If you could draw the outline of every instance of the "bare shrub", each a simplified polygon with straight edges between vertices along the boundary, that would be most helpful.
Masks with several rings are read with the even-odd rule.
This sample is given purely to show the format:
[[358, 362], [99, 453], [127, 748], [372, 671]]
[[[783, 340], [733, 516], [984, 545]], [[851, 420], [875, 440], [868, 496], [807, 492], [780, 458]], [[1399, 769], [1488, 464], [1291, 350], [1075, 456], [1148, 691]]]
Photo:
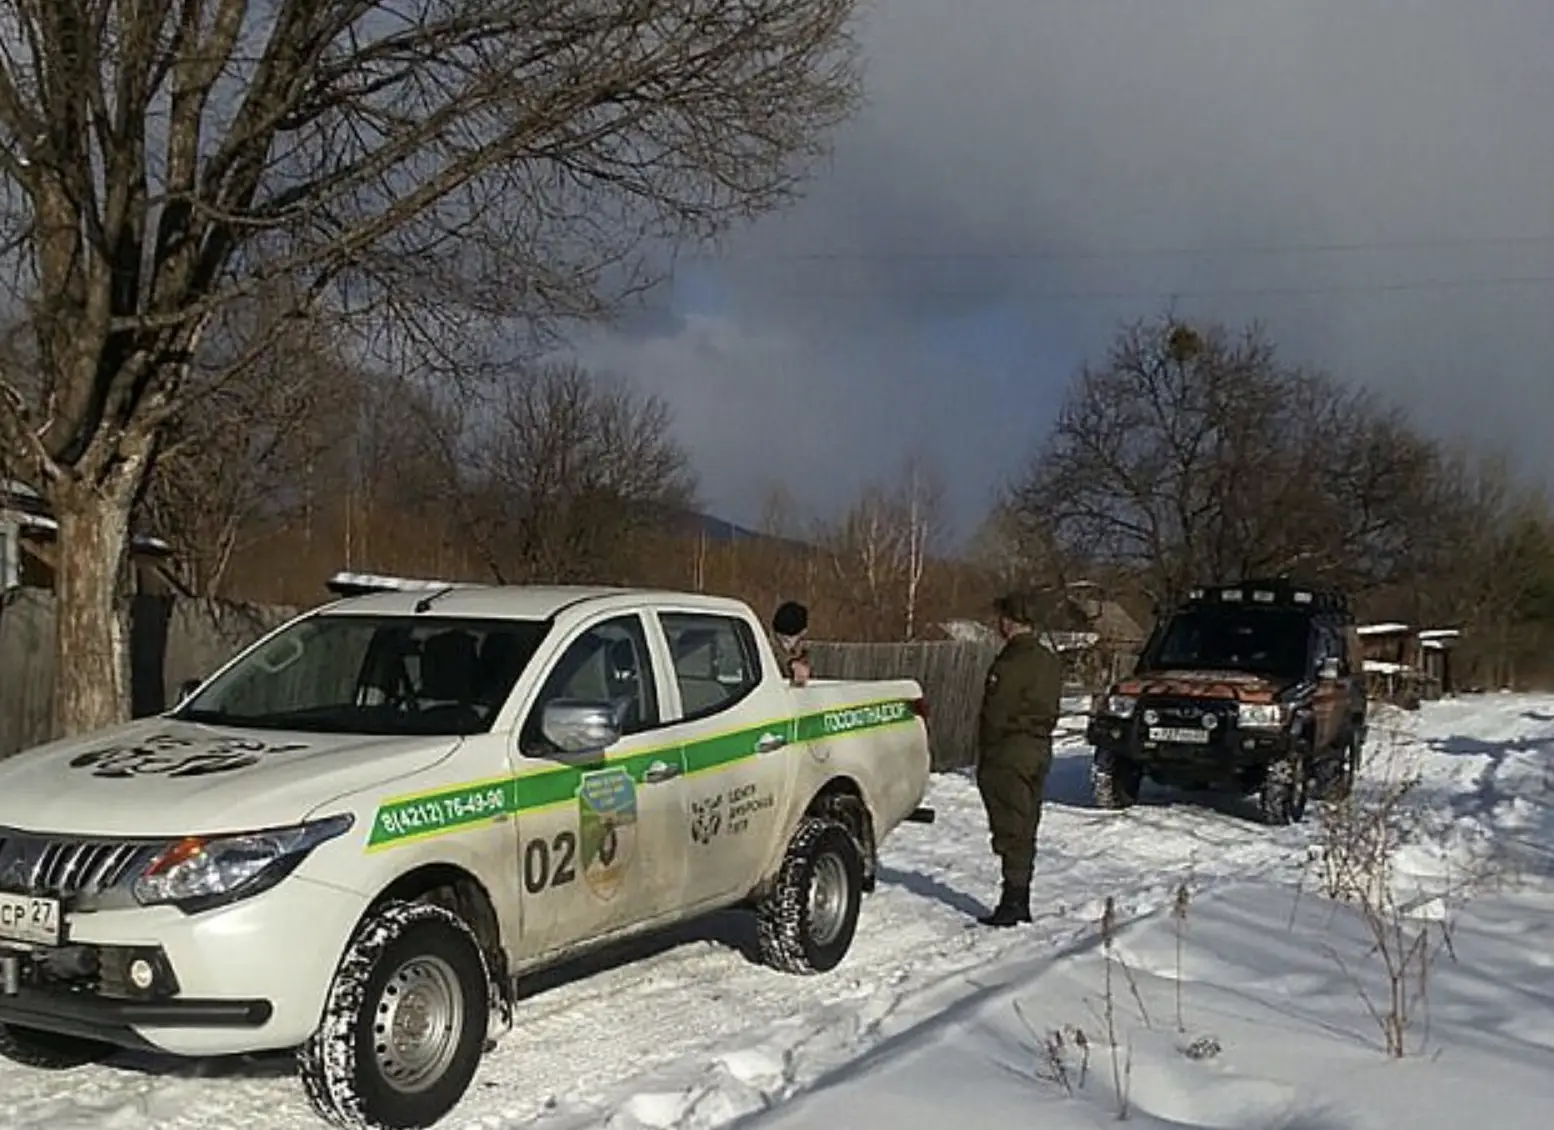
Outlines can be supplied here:
[[[1084, 1088], [1088, 1077], [1090, 1043], [1082, 1028], [1073, 1025], [1049, 1030], [1045, 1035], [1040, 1035], [1017, 1002], [1014, 1007], [1017, 1014], [1038, 1043], [1040, 1060], [1036, 1073], [1039, 1079], [1061, 1087], [1070, 1098]], [[1077, 1052], [1078, 1065], [1071, 1064], [1071, 1058]]]
[[1418, 745], [1400, 722], [1383, 725], [1370, 750], [1370, 764], [1348, 797], [1320, 806], [1317, 839], [1310, 854], [1322, 895], [1356, 908], [1370, 942], [1366, 955], [1377, 960], [1386, 979], [1385, 995], [1377, 996], [1330, 943], [1323, 949], [1341, 968], [1380, 1030], [1387, 1055], [1398, 1059], [1409, 1053], [1410, 1033], [1423, 1024], [1427, 1032], [1431, 972], [1441, 953], [1456, 959], [1452, 944], [1453, 907], [1493, 878], [1496, 864], [1488, 858], [1446, 878], [1430, 895], [1402, 891], [1397, 864], [1398, 851], [1408, 844], [1429, 841], [1447, 844], [1448, 836], [1422, 787]]
[[1191, 898], [1188, 881], [1184, 879], [1178, 886], [1173, 900], [1172, 913], [1175, 947], [1174, 1001], [1176, 1025], [1179, 1033], [1185, 1033], [1186, 1029], [1183, 1016], [1182, 993], [1182, 955], [1184, 936], [1187, 927]]
[[1127, 967], [1115, 953], [1116, 915], [1114, 897], [1107, 896], [1099, 925], [1102, 942], [1104, 975], [1103, 986], [1102, 1019], [1109, 1051], [1118, 1120], [1125, 1120], [1129, 1117], [1132, 1056], [1131, 1042], [1124, 1048], [1119, 1040], [1112, 972], [1114, 962], [1122, 968], [1142, 1009], [1142, 1003]]

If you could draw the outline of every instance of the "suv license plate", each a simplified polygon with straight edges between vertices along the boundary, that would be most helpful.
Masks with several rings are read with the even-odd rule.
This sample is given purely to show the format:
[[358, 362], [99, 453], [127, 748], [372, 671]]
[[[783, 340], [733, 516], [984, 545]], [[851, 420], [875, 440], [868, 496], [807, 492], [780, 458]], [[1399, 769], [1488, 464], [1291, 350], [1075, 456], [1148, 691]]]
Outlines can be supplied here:
[[1160, 742], [1168, 742], [1182, 744], [1207, 744], [1210, 736], [1208, 730], [1186, 728], [1152, 727], [1149, 731], [1150, 740]]
[[58, 946], [61, 940], [61, 920], [60, 905], [57, 899], [12, 894], [0, 892], [0, 940], [13, 941], [46, 946]]

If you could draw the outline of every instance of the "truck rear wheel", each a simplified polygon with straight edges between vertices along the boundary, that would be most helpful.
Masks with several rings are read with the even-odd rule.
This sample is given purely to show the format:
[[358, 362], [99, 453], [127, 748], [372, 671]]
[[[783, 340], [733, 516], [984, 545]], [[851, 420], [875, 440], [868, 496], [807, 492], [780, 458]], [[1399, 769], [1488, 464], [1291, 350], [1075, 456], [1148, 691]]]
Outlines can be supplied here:
[[440, 906], [393, 901], [367, 918], [347, 949], [329, 993], [321, 1025], [299, 1054], [299, 1070], [310, 1104], [323, 1119], [337, 1126], [400, 1129], [431, 1126], [458, 1104], [472, 1081], [484, 1048], [491, 990], [485, 963], [476, 936], [458, 916]]
[[103, 1042], [50, 1032], [8, 1025], [0, 1025], [0, 1057], [26, 1067], [48, 1070], [67, 1070], [98, 1062], [112, 1053], [114, 1047]]
[[1142, 786], [1143, 773], [1141, 768], [1133, 762], [1108, 750], [1097, 750], [1092, 765], [1091, 775], [1094, 800], [1098, 808], [1116, 810], [1131, 807], [1137, 802]]
[[851, 946], [859, 917], [863, 883], [863, 861], [855, 838], [843, 824], [830, 819], [807, 817], [800, 823], [788, 847], [772, 891], [757, 906], [759, 949], [764, 963], [783, 972], [804, 975], [826, 972], [839, 965]]

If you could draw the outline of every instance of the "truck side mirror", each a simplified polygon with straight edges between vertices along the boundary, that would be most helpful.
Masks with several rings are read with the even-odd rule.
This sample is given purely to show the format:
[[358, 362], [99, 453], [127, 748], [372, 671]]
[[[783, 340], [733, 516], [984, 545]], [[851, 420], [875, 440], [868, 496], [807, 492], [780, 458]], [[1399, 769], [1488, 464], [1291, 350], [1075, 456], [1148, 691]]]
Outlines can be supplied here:
[[584, 754], [600, 752], [614, 745], [621, 738], [621, 722], [617, 708], [611, 704], [570, 700], [554, 700], [545, 704], [542, 715], [541, 728], [543, 736], [565, 754]]

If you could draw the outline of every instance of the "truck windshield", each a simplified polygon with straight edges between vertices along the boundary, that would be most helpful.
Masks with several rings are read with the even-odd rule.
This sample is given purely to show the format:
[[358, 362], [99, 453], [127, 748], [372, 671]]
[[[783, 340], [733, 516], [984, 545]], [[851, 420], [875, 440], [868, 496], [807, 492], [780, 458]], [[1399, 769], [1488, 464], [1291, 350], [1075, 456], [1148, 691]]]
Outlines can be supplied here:
[[1192, 670], [1233, 671], [1279, 678], [1299, 679], [1306, 675], [1311, 620], [1300, 612], [1271, 609], [1233, 608], [1185, 610], [1174, 614], [1141, 665], [1153, 670]]
[[521, 673], [550, 629], [549, 621], [452, 619], [427, 616], [378, 616], [321, 613], [299, 621], [248, 653], [174, 712], [177, 719], [206, 724], [320, 733], [451, 736], [488, 732]]

